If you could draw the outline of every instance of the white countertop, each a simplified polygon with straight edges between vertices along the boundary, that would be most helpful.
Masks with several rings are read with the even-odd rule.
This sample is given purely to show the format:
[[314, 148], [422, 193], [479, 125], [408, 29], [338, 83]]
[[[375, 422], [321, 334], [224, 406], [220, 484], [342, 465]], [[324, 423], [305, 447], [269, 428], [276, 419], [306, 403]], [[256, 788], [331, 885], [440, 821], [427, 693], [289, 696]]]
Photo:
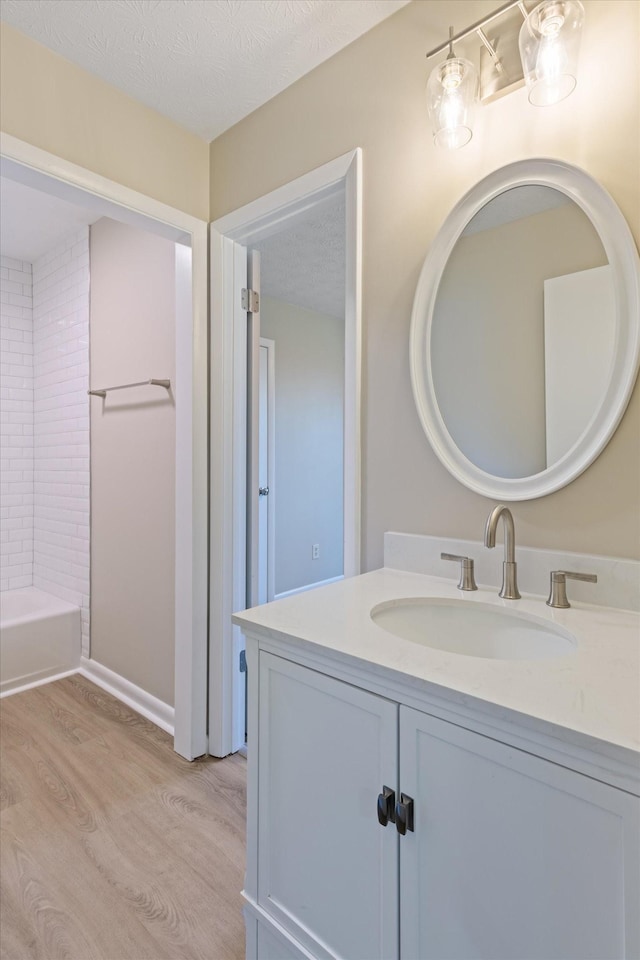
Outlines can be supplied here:
[[[467, 593], [458, 590], [453, 580], [385, 568], [295, 595], [234, 615], [234, 622], [252, 633], [277, 639], [293, 639], [425, 682], [431, 690], [446, 689], [479, 703], [496, 705], [543, 722], [552, 729], [560, 727], [620, 749], [640, 752], [640, 614], [579, 603], [566, 610], [550, 609], [542, 597], [524, 596], [518, 601], [500, 600], [494, 587]], [[378, 603], [394, 599], [423, 596], [457, 599], [470, 604], [487, 603], [545, 619], [571, 632], [577, 639], [576, 651], [561, 657], [532, 660], [499, 660], [449, 653], [391, 635], [371, 620], [370, 611]]]

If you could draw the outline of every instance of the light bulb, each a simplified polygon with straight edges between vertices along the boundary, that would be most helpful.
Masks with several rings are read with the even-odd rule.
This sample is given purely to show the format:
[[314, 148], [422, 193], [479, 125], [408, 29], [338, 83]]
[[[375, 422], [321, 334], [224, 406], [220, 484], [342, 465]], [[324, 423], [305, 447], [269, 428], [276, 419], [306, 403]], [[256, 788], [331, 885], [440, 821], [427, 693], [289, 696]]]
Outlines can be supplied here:
[[432, 71], [427, 84], [427, 105], [436, 145], [450, 149], [456, 149], [468, 143], [472, 136], [472, 126], [478, 95], [478, 79], [474, 66], [466, 60], [451, 56]]
[[459, 87], [462, 81], [461, 63], [457, 60], [447, 60], [441, 68], [441, 79], [442, 85], [447, 92], [453, 91]]
[[565, 18], [559, 3], [553, 3], [540, 12], [539, 30], [543, 37], [553, 37], [557, 36], [563, 25]]
[[440, 111], [440, 118], [442, 126], [448, 130], [452, 131], [464, 122], [464, 105], [460, 97], [453, 93], [448, 93], [443, 99]]
[[[557, 36], [545, 36], [541, 42], [536, 63], [536, 71], [539, 82], [549, 85], [557, 85], [562, 82], [562, 78], [567, 72], [567, 61], [564, 46]], [[574, 86], [576, 80], [572, 77]]]
[[584, 11], [580, 0], [545, 0], [529, 14], [520, 31], [519, 43], [524, 75], [529, 92], [529, 99], [532, 104], [541, 106], [554, 104], [567, 97], [575, 87], [581, 30], [584, 18]]

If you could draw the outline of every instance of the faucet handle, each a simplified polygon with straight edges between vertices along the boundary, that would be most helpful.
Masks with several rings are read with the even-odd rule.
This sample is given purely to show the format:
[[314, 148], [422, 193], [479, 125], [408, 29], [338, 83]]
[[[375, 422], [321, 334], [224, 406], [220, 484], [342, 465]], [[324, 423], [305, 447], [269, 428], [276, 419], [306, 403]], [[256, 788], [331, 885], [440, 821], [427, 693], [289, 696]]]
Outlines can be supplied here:
[[546, 602], [550, 607], [566, 609], [571, 606], [567, 598], [566, 589], [566, 578], [587, 582], [597, 583], [597, 576], [594, 574], [587, 574], [576, 572], [557, 570], [550, 573], [550, 592], [548, 600]]
[[458, 589], [465, 591], [474, 591], [478, 589], [475, 581], [474, 572], [474, 560], [468, 557], [442, 552], [441, 559], [460, 562], [460, 579], [458, 585]]

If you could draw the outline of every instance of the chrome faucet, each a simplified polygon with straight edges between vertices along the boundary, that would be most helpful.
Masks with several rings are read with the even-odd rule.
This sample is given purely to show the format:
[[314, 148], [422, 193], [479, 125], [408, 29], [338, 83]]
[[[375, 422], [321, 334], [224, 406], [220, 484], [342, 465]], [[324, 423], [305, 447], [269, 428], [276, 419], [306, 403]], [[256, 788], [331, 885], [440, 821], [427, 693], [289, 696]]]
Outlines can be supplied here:
[[504, 546], [503, 581], [499, 596], [505, 599], [519, 599], [521, 595], [518, 590], [517, 583], [517, 565], [515, 559], [515, 530], [513, 518], [510, 510], [504, 505], [498, 505], [492, 510], [487, 519], [484, 537], [484, 543], [487, 548], [495, 548], [496, 529], [500, 518], [502, 517], [504, 526]]

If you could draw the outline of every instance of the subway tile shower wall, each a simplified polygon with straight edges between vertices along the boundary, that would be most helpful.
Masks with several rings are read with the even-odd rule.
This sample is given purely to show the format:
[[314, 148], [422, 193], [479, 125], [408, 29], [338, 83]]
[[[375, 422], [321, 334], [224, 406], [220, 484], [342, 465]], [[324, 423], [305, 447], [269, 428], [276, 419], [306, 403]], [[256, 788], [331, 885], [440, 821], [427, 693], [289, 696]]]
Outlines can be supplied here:
[[33, 406], [34, 402], [33, 363], [32, 270], [30, 264], [2, 256], [0, 263], [0, 587], [0, 591], [32, 585], [33, 571], [33, 505], [34, 501], [33, 456]]
[[89, 228], [84, 227], [33, 263], [33, 373], [34, 435], [33, 483], [34, 507], [33, 586], [80, 606], [82, 617], [82, 653], [89, 656], [90, 521], [89, 374]]

